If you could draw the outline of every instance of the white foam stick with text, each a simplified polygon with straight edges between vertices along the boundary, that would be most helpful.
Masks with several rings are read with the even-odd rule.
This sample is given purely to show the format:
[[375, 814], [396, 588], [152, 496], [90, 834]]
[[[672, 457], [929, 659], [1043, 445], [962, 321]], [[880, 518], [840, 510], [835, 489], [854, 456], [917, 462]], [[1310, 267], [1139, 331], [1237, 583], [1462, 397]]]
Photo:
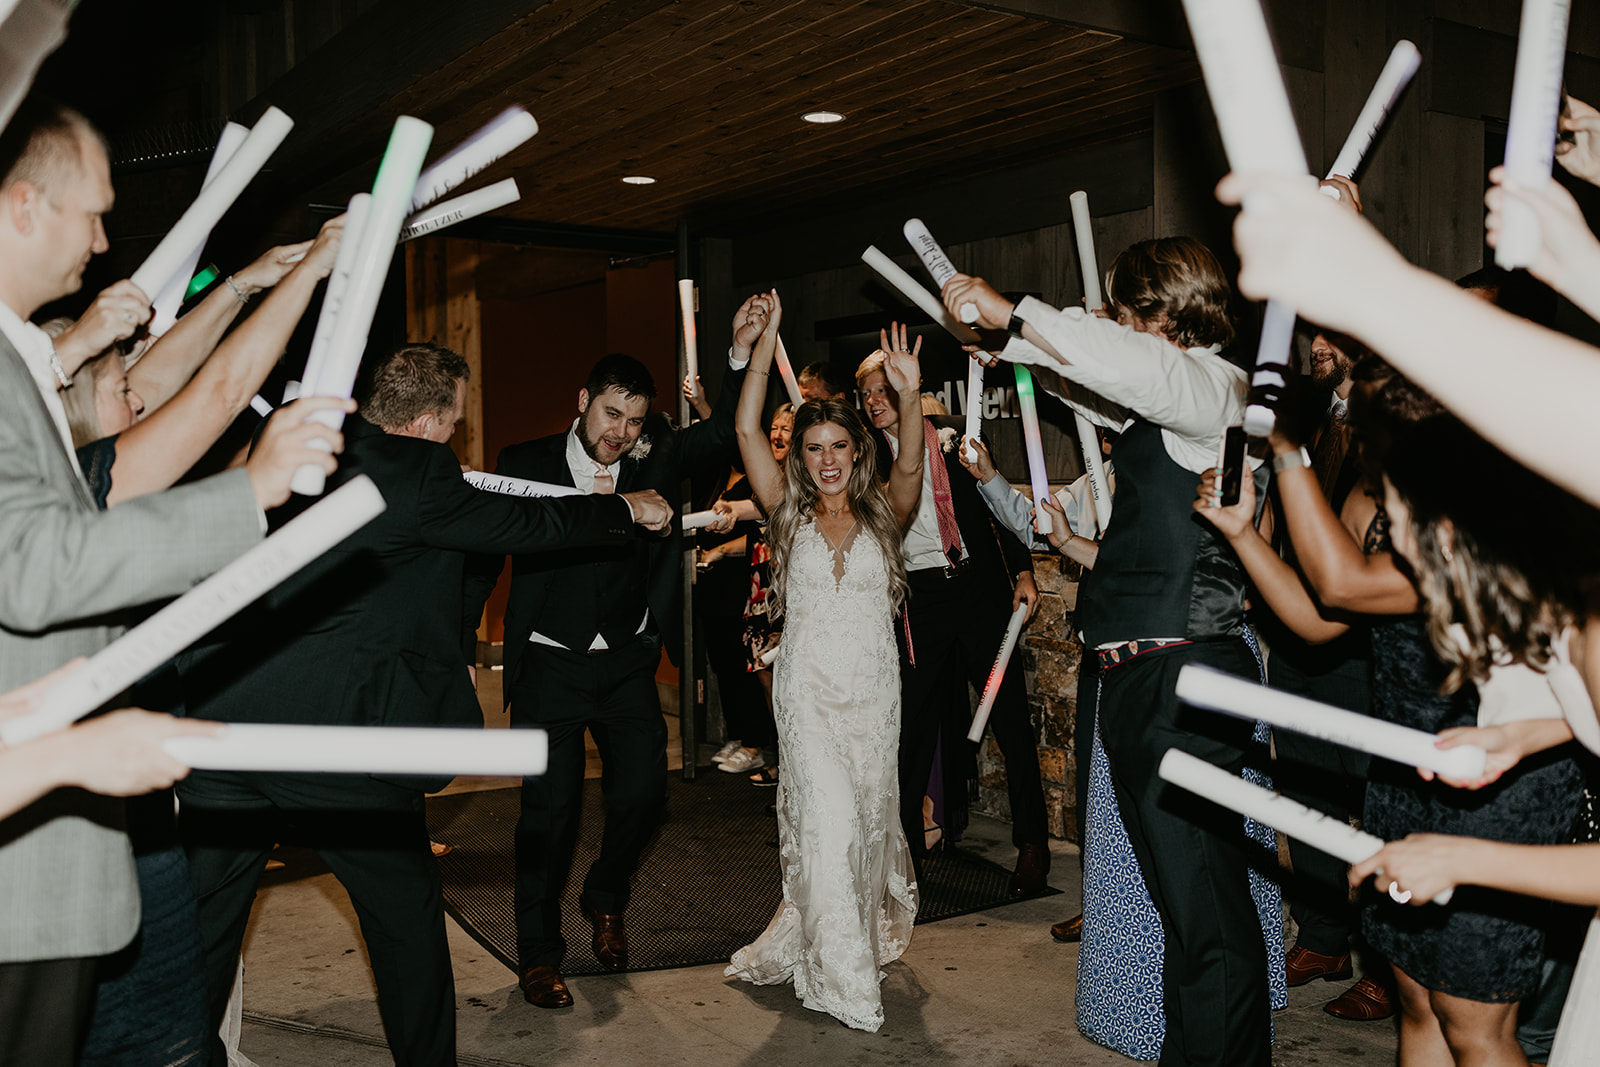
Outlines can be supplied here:
[[[1183, 0], [1186, 16], [1231, 170], [1244, 173], [1308, 174], [1308, 166], [1259, 0]], [[1244, 423], [1247, 433], [1257, 437], [1266, 436], [1274, 428], [1288, 373], [1288, 362], [1295, 312], [1285, 307], [1275, 308], [1268, 302]], [[1290, 329], [1280, 328], [1286, 320]]]
[[794, 407], [798, 408], [804, 401], [796, 375], [780, 334], [777, 340], [777, 346], [775, 356], [776, 365], [786, 390]]
[[420, 173], [416, 182], [409, 210], [416, 211], [430, 204], [535, 136], [538, 131], [538, 122], [523, 107], [513, 106], [503, 111], [492, 120]]
[[[1336, 159], [1328, 172], [1328, 177], [1352, 178], [1367, 154], [1391, 111], [1419, 68], [1422, 60], [1420, 52], [1412, 42], [1402, 39], [1394, 47]], [[1338, 190], [1332, 190], [1336, 199]]]
[[[1554, 146], [1557, 134], [1571, 0], [1523, 0], [1504, 160], [1506, 181], [1539, 191], [1551, 180]], [[1531, 207], [1510, 195], [1503, 200], [1501, 229], [1495, 253], [1495, 264], [1507, 270], [1526, 268], [1537, 258], [1542, 242], [1539, 222]]]
[[362, 232], [371, 211], [372, 194], [362, 192], [351, 197], [346, 210], [346, 220], [336, 258], [328, 279], [317, 322], [309, 348], [306, 366], [302, 374], [300, 386], [292, 397], [286, 384], [284, 402], [288, 403], [301, 394], [316, 395], [319, 379], [326, 365], [340, 310], [345, 301], [351, 275], [360, 246]]
[[710, 525], [718, 519], [718, 513], [713, 510], [702, 511], [684, 514], [682, 518], [682, 530], [687, 531], [701, 529]]
[[[886, 282], [942, 326], [961, 344], [978, 344], [981, 338], [971, 326], [957, 321], [939, 299], [874, 246], [868, 246], [861, 258]], [[977, 441], [981, 433], [981, 406], [984, 371], [983, 365], [972, 359], [968, 372], [965, 436]], [[963, 453], [970, 463], [976, 460], [976, 450], [963, 444]]]
[[158, 295], [179, 270], [193, 249], [203, 244], [214, 227], [232, 206], [293, 128], [293, 120], [276, 107], [269, 107], [230, 158], [130, 278], [149, 298]]
[[[371, 205], [360, 233], [345, 294], [335, 320], [327, 354], [314, 383], [304, 382], [304, 391], [311, 395], [351, 397], [372, 323], [396, 247], [396, 243], [433, 130], [429, 124], [409, 116], [400, 116], [396, 120], [374, 184]], [[307, 464], [297, 470], [290, 484], [294, 492], [304, 495], [321, 494], [326, 479], [320, 467]], [[311, 417], [335, 429], [342, 427], [345, 412], [322, 410]]]
[[514, 178], [508, 178], [480, 189], [436, 203], [407, 217], [400, 233], [399, 242], [404, 243], [511, 204], [521, 197]]
[[376, 517], [386, 506], [371, 478], [358, 476], [155, 614], [91, 657], [82, 667], [63, 678], [40, 697], [35, 711], [0, 724], [0, 740], [10, 746], [63, 728], [106, 703]]
[[482, 490], [508, 495], [531, 497], [551, 497], [583, 495], [582, 490], [573, 487], [469, 470], [463, 472], [463, 478], [471, 485]]
[[[148, 332], [155, 337], [161, 336], [174, 324], [204, 249], [205, 240], [209, 238], [209, 229], [206, 235], [180, 264], [176, 272], [152, 302], [152, 315], [148, 325]], [[249, 134], [249, 129], [237, 123], [227, 122], [221, 132], [202, 184], [202, 190], [213, 181], [220, 170], [231, 158]]]
[[[1368, 859], [1384, 847], [1383, 840], [1257, 785], [1181, 750], [1169, 748], [1157, 769], [1160, 777], [1205, 799], [1270, 827], [1352, 865]], [[1447, 905], [1454, 893], [1447, 889], [1434, 898], [1434, 904]], [[1403, 903], [1411, 897], [1402, 892], [1394, 897]], [[1392, 883], [1391, 895], [1398, 893]]]
[[1035, 528], [1040, 535], [1048, 535], [1052, 529], [1052, 518], [1042, 503], [1049, 497], [1048, 479], [1045, 466], [1033, 379], [1030, 370], [1020, 362], [1014, 366], [1019, 414], [1021, 418], [1033, 500], [1035, 505]]
[[474, 775], [517, 777], [543, 775], [547, 767], [548, 739], [545, 731], [537, 729], [498, 730], [451, 728], [253, 724], [228, 724], [217, 737], [189, 736], [170, 738], [162, 744], [169, 755], [193, 768], [206, 770], [395, 775]]
[[981, 740], [1004, 677], [1009, 662], [1020, 636], [1021, 631], [1027, 620], [1028, 604], [1018, 604], [1011, 616], [995, 661], [988, 678], [968, 735], [968, 740], [976, 742]]
[[[903, 232], [910, 246], [916, 251], [935, 282], [936, 289], [942, 292], [944, 285], [958, 272], [942, 248], [920, 218], [911, 218], [904, 223]], [[977, 304], [968, 302], [963, 304], [959, 310], [959, 321], [968, 324], [976, 322], [978, 318]]]
[[[1104, 308], [1091, 221], [1086, 192], [1079, 190], [1069, 196], [1084, 289], [1086, 310], [1093, 312]], [[1081, 413], [1074, 411], [1075, 427], [1093, 501], [1097, 527], [1103, 534], [1111, 517], [1112, 500], [1104, 469], [1099, 440], [1094, 427]]]
[[1456, 779], [1475, 780], [1484, 775], [1486, 752], [1482, 748], [1468, 744], [1448, 749], [1435, 748], [1436, 735], [1313, 701], [1210, 668], [1191, 664], [1182, 667], [1176, 687], [1177, 696], [1191, 704], [1248, 720], [1261, 720], [1276, 728], [1286, 729]]
[[679, 302], [682, 316], [682, 325], [686, 370], [686, 376], [691, 382], [698, 377], [697, 336], [695, 320], [695, 297], [693, 280], [685, 278], [678, 281]]

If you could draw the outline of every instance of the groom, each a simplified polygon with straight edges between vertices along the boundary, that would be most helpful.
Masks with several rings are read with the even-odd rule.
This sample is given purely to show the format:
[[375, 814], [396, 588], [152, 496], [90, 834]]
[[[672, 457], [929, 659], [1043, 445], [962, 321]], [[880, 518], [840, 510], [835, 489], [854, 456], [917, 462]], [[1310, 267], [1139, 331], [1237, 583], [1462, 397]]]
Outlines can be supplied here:
[[[966, 737], [968, 701], [945, 699], [952, 691], [964, 695], [967, 681], [981, 694], [1013, 610], [1026, 602], [1030, 619], [1039, 604], [1030, 551], [1010, 531], [997, 531], [972, 477], [960, 467], [955, 449], [943, 449], [941, 423], [923, 416], [928, 461], [923, 466], [923, 491], [903, 542], [910, 590], [905, 640], [901, 640], [902, 720], [899, 757], [902, 824], [914, 856], [919, 860], [927, 854], [922, 808], [943, 725], [946, 739]], [[1035, 738], [1028, 711], [1020, 661], [1014, 658], [1006, 671], [989, 723], [1004, 759], [1018, 862], [1009, 887], [1013, 896], [1031, 895], [1045, 889], [1050, 859], [1045, 806]], [[864, 360], [855, 373], [868, 420], [889, 443], [878, 452], [880, 475], [885, 478], [898, 440], [899, 414], [897, 398], [884, 373], [881, 350]], [[947, 774], [946, 795], [954, 788]]]
[[[574, 1003], [559, 969], [565, 954], [560, 905], [576, 843], [585, 770], [584, 730], [591, 734], [602, 758], [606, 819], [599, 856], [586, 875], [580, 906], [593, 926], [592, 950], [603, 966], [618, 972], [628, 967], [628, 941], [624, 918], [633, 872], [657, 825], [665, 800], [667, 732], [654, 679], [663, 644], [673, 656], [681, 645], [681, 530], [675, 522], [667, 536], [621, 547], [582, 547], [513, 557], [513, 580], [506, 616], [504, 690], [513, 728], [542, 728], [549, 733], [548, 773], [524, 780], [515, 843], [519, 984], [529, 1004], [558, 1009]], [[610, 354], [595, 364], [577, 398], [578, 416], [568, 431], [503, 449], [495, 473], [568, 486], [592, 495], [650, 489], [676, 500], [685, 474], [728, 460], [735, 448], [733, 413], [750, 353], [737, 340], [718, 405], [710, 418], [679, 431], [650, 409], [657, 392], [649, 369], [628, 355]], [[500, 557], [483, 561], [469, 578], [468, 605], [480, 611], [505, 563]]]

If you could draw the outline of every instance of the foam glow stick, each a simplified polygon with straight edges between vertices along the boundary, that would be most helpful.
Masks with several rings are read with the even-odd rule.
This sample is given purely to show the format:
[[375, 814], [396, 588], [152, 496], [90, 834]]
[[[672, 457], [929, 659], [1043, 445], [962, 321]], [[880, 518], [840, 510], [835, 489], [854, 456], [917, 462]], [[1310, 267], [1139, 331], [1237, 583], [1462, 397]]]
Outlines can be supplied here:
[[[412, 193], [433, 132], [431, 125], [409, 116], [398, 117], [373, 187], [371, 208], [361, 230], [343, 302], [337, 311], [327, 355], [314, 383], [306, 381], [303, 394], [349, 397], [352, 392], [370, 329]], [[294, 492], [305, 495], [318, 495], [326, 482], [322, 468], [308, 464], [299, 468], [290, 484]], [[336, 430], [343, 426], [344, 411], [322, 410], [311, 416]]]
[[398, 239], [403, 243], [503, 207], [521, 199], [515, 178], [508, 178], [483, 188], [440, 202], [407, 217]]
[[[1081, 413], [1074, 411], [1075, 427], [1093, 501], [1097, 527], [1103, 535], [1111, 515], [1112, 501], [1104, 469], [1099, 440], [1092, 424]], [[1069, 196], [1084, 288], [1086, 309], [1091, 312], [1103, 309], [1103, 303], [1095, 248], [1086, 192], [1079, 190]]]
[[420, 210], [538, 134], [538, 123], [523, 107], [513, 106], [505, 110], [418, 175], [414, 192], [411, 197], [410, 210]]
[[775, 362], [793, 406], [797, 408], [803, 403], [804, 399], [789, 357], [780, 334], [777, 340]]
[[981, 740], [1004, 677], [1007, 667], [1027, 618], [1028, 607], [1026, 603], [1017, 605], [1010, 618], [1003, 640], [988, 678], [968, 735], [968, 740], [976, 742]]
[[779, 647], [776, 646], [763, 652], [759, 657], [760, 663], [764, 666], [770, 667], [775, 661], [778, 655]]
[[[178, 311], [189, 290], [192, 278], [197, 270], [205, 241], [209, 236], [209, 229], [205, 237], [180, 264], [176, 272], [152, 303], [152, 315], [147, 330], [152, 336], [159, 337], [175, 323]], [[213, 181], [220, 170], [232, 157], [249, 133], [248, 128], [229, 121], [221, 132], [202, 184], [202, 190]]]
[[[1183, 0], [1186, 16], [1231, 170], [1242, 173], [1308, 174], [1308, 166], [1259, 0]], [[1274, 426], [1282, 391], [1272, 380], [1286, 380], [1294, 311], [1268, 304], [1244, 425], [1252, 436], [1265, 436]], [[1286, 319], [1289, 330], [1280, 328]]]
[[[976, 359], [968, 357], [967, 378], [965, 400], [965, 438], [974, 441], [980, 439], [985, 366]], [[963, 441], [963, 454], [969, 464], [977, 461], [976, 447]]]
[[257, 393], [251, 397], [250, 404], [251, 408], [259, 415], [263, 417], [270, 416], [274, 409], [273, 406]]
[[[904, 223], [903, 232], [914, 251], [918, 253], [933, 279], [936, 287], [941, 293], [945, 284], [958, 272], [922, 220], [913, 217]], [[976, 322], [979, 316], [976, 303], [963, 303], [959, 311], [959, 321], [968, 324]]]
[[[1550, 182], [1558, 122], [1571, 0], [1523, 0], [1505, 153], [1505, 179], [1538, 191]], [[1542, 242], [1539, 222], [1531, 207], [1514, 197], [1505, 197], [1502, 209], [1502, 226], [1495, 254], [1495, 264], [1507, 270], [1527, 267], [1537, 258]]]
[[868, 246], [861, 257], [881, 278], [919, 308], [960, 342], [964, 344], [978, 344], [981, 338], [972, 327], [956, 320], [938, 298], [874, 246]]
[[1175, 693], [1188, 703], [1240, 718], [1263, 721], [1275, 727], [1286, 729], [1457, 779], [1479, 779], [1484, 773], [1486, 754], [1482, 747], [1466, 745], [1448, 749], [1435, 748], [1436, 735], [1285, 693], [1211, 668], [1191, 664], [1181, 669]]
[[1395, 45], [1346, 140], [1328, 173], [1328, 177], [1351, 178], [1359, 167], [1392, 109], [1420, 66], [1422, 59], [1420, 52], [1412, 42], [1402, 39]]
[[203, 244], [212, 230], [262, 168], [293, 127], [293, 120], [276, 107], [269, 107], [231, 157], [130, 278], [147, 295], [158, 295], [178, 272], [192, 251]]
[[508, 495], [527, 497], [555, 497], [584, 495], [581, 490], [573, 487], [469, 470], [463, 472], [463, 477], [468, 483], [481, 490]]
[[[344, 304], [352, 270], [361, 244], [361, 233], [370, 214], [372, 196], [368, 193], [357, 193], [348, 201], [345, 225], [333, 267], [330, 273], [301, 381], [305, 394], [315, 395], [319, 378], [325, 368], [340, 309]], [[284, 403], [294, 399], [286, 385]]]
[[113, 698], [376, 517], [387, 505], [369, 477], [358, 476], [105, 648], [42, 695], [35, 711], [0, 724], [0, 740], [10, 746], [64, 728]]
[[547, 766], [548, 736], [540, 729], [498, 730], [447, 728], [250, 724], [228, 724], [218, 737], [188, 736], [167, 739], [162, 745], [169, 755], [193, 768], [214, 770], [316, 773], [523, 776], [543, 775]]
[[27, 94], [41, 64], [66, 39], [69, 18], [76, 4], [53, 0], [0, 0], [0, 93], [0, 129], [4, 129]]
[[1053, 527], [1050, 514], [1042, 505], [1049, 495], [1032, 375], [1022, 363], [1013, 364], [1015, 372], [1018, 407], [1021, 418], [1033, 497], [1036, 507], [1035, 522], [1036, 530], [1042, 535], [1048, 535]]
[[712, 510], [684, 514], [682, 518], [682, 530], [687, 531], [705, 528], [718, 519], [718, 513]]
[[682, 324], [687, 377], [692, 381], [698, 376], [697, 337], [695, 322], [694, 293], [694, 281], [686, 278], [678, 281], [679, 300], [682, 313]]
[[[1160, 777], [1197, 795], [1270, 827], [1352, 865], [1368, 859], [1384, 847], [1383, 840], [1257, 785], [1181, 750], [1169, 748], [1157, 769]], [[1434, 904], [1449, 904], [1454, 890], [1447, 889], [1434, 898]], [[1394, 897], [1402, 902], [1410, 899], [1408, 893]]]

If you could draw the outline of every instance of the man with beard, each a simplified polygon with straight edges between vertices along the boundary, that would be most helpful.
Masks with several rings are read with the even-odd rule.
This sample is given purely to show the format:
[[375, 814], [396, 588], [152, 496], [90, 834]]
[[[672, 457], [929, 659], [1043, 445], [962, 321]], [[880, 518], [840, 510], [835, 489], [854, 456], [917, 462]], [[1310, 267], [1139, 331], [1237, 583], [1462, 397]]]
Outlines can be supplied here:
[[[560, 906], [577, 837], [585, 766], [584, 729], [592, 734], [602, 760], [606, 818], [600, 854], [585, 878], [581, 906], [594, 927], [594, 955], [608, 970], [626, 970], [629, 949], [623, 916], [635, 867], [656, 826], [665, 800], [666, 732], [654, 678], [663, 643], [672, 655], [681, 645], [681, 528], [675, 522], [668, 536], [612, 546], [513, 556], [513, 577], [505, 624], [503, 689], [513, 728], [543, 728], [549, 735], [548, 773], [524, 780], [516, 836], [516, 909], [519, 983], [528, 1002], [542, 1008], [565, 1008], [574, 1002], [559, 970], [565, 953]], [[656, 392], [650, 370], [629, 355], [611, 354], [598, 361], [578, 395], [578, 417], [567, 432], [507, 447], [499, 455], [495, 473], [569, 486], [595, 494], [653, 489], [677, 499], [683, 477], [702, 467], [727, 462], [736, 449], [733, 416], [752, 342], [762, 328], [749, 301], [736, 316], [730, 370], [711, 418], [676, 431], [662, 414], [649, 414]], [[468, 605], [482, 607], [503, 566], [502, 557], [486, 561], [469, 580]]]

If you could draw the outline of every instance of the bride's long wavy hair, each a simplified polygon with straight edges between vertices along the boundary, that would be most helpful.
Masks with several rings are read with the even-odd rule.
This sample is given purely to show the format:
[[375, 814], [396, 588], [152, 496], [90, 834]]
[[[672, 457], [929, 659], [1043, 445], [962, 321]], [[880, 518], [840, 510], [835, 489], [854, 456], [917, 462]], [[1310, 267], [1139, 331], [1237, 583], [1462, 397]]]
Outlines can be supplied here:
[[784, 465], [785, 493], [770, 517], [768, 542], [772, 557], [772, 585], [769, 597], [769, 611], [775, 618], [784, 612], [787, 573], [795, 536], [805, 522], [815, 516], [822, 493], [806, 467], [804, 453], [807, 430], [829, 423], [839, 426], [850, 438], [856, 454], [846, 491], [849, 507], [867, 535], [877, 543], [885, 561], [891, 610], [898, 610], [908, 590], [902, 546], [902, 530], [877, 474], [877, 444], [856, 409], [842, 400], [830, 397], [809, 400], [796, 409], [790, 449]]

